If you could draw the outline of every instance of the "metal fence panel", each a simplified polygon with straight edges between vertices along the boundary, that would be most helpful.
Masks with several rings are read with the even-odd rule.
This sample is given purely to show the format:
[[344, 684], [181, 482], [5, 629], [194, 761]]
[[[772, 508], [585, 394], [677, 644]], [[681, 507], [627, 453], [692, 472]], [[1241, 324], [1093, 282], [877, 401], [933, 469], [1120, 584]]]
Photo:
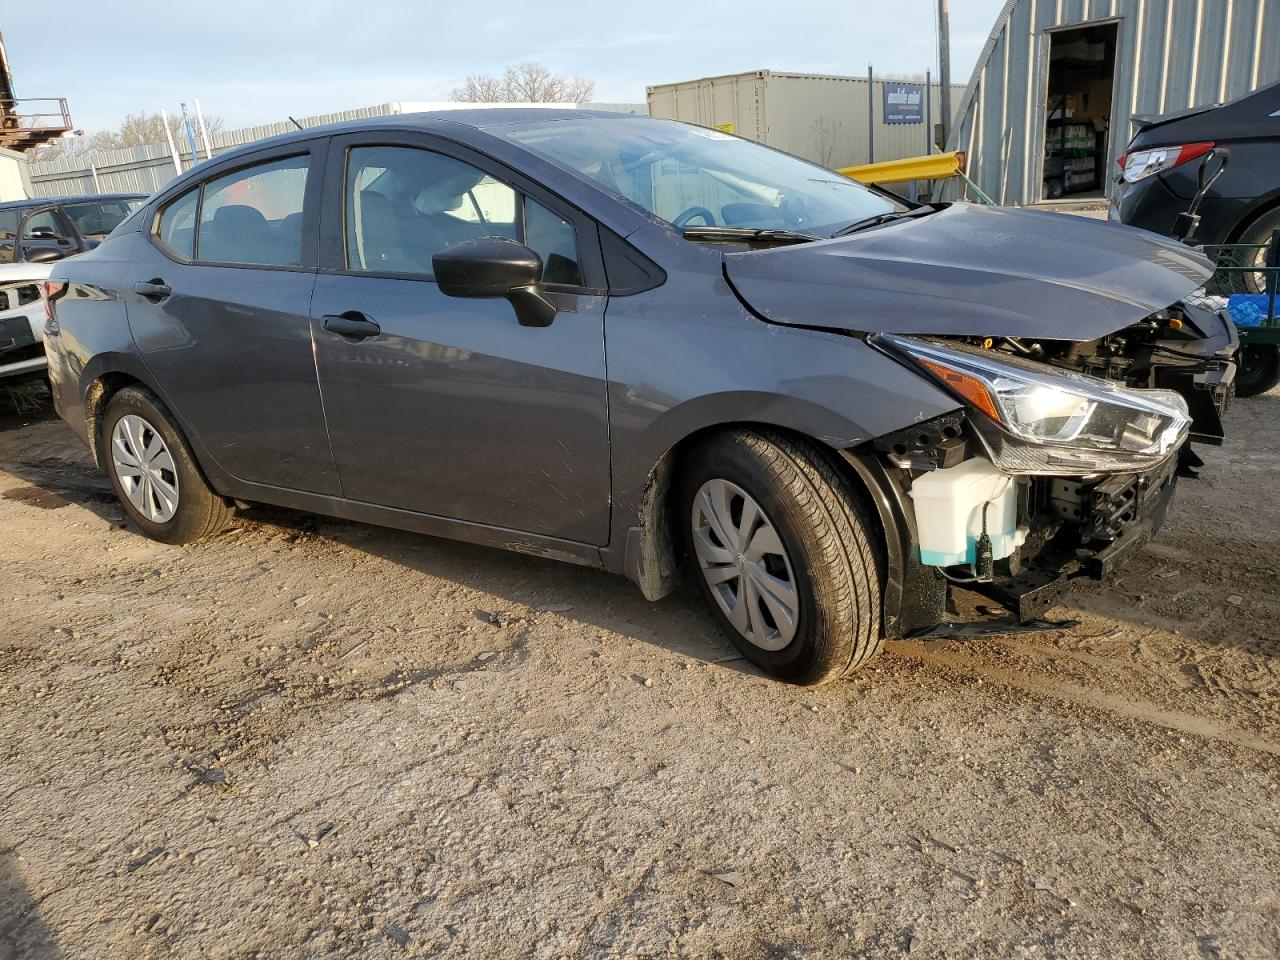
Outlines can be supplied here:
[[[80, 194], [115, 193], [134, 193], [151, 194], [163, 187], [178, 174], [167, 144], [153, 144], [116, 150], [100, 151], [27, 164], [32, 197], [47, 197]], [[211, 151], [215, 156], [249, 143], [290, 132], [297, 129], [288, 121], [210, 134]], [[401, 103], [387, 103], [380, 105], [303, 118], [299, 123], [308, 128], [333, 123], [401, 113]], [[189, 148], [178, 150], [183, 172], [189, 169], [205, 157], [194, 157]]]

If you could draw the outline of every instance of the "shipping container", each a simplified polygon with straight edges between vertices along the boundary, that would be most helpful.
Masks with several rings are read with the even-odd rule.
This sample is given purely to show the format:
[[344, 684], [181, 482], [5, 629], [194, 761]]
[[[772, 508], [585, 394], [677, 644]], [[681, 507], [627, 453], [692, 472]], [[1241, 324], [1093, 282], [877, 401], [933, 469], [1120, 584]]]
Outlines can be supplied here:
[[[774, 72], [764, 70], [647, 87], [649, 115], [693, 123], [752, 139], [805, 158], [829, 168], [922, 155], [930, 152], [925, 113], [936, 123], [940, 122], [940, 83], [931, 84], [931, 102], [925, 110], [922, 81], [856, 77]], [[952, 85], [952, 106], [958, 107], [964, 86]], [[906, 119], [891, 123], [894, 114]], [[869, 111], [874, 120], [869, 127]]]

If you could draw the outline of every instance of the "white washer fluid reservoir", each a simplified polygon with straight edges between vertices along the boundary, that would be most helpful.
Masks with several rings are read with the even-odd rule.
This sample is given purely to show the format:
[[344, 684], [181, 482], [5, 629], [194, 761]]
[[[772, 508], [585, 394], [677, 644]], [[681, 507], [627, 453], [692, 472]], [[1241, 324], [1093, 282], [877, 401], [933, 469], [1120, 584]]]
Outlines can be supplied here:
[[914, 480], [909, 492], [914, 502], [921, 560], [925, 565], [946, 566], [975, 562], [977, 542], [982, 532], [984, 503], [986, 506], [986, 526], [992, 545], [994, 559], [1006, 558], [1025, 538], [1025, 532], [1017, 529], [1017, 487], [1013, 477], [1000, 471], [984, 457], [974, 457], [954, 467], [925, 473]]

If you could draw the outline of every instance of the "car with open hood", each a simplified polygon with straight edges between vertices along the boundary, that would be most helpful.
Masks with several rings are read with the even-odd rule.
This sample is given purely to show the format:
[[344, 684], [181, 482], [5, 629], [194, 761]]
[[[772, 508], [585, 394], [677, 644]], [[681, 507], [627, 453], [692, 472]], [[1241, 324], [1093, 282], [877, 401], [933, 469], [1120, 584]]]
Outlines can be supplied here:
[[1188, 441], [1220, 442], [1237, 341], [1229, 322], [1179, 300], [1211, 273], [1197, 252], [1142, 231], [1060, 215], [955, 204], [914, 205], [747, 140], [685, 124], [582, 110], [501, 109], [390, 117], [295, 132], [215, 158], [172, 182], [92, 251], [56, 267], [48, 283], [51, 374], [57, 411], [89, 445], [132, 520], [146, 535], [179, 544], [217, 533], [239, 503], [265, 502], [551, 557], [625, 574], [656, 601], [687, 575], [742, 654], [771, 674], [800, 684], [833, 680], [870, 661], [885, 640], [936, 627], [957, 584], [983, 592], [1027, 620], [1041, 612], [1067, 580], [1102, 576], [1160, 525], [1178, 480], [1199, 465]]

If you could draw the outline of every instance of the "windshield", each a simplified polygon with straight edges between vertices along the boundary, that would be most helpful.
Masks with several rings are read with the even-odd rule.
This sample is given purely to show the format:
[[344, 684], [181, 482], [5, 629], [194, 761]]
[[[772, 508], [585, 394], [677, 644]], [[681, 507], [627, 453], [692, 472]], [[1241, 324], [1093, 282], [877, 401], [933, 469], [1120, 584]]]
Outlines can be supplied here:
[[64, 204], [63, 208], [74, 223], [79, 233], [86, 238], [100, 239], [105, 237], [129, 215], [141, 207], [144, 201], [140, 198], [126, 200], [96, 201], [79, 202]]
[[906, 208], [838, 174], [748, 140], [684, 123], [647, 119], [585, 119], [542, 121], [487, 128], [487, 132], [508, 139], [636, 204], [677, 228], [710, 226], [799, 231], [825, 237], [856, 221]]

